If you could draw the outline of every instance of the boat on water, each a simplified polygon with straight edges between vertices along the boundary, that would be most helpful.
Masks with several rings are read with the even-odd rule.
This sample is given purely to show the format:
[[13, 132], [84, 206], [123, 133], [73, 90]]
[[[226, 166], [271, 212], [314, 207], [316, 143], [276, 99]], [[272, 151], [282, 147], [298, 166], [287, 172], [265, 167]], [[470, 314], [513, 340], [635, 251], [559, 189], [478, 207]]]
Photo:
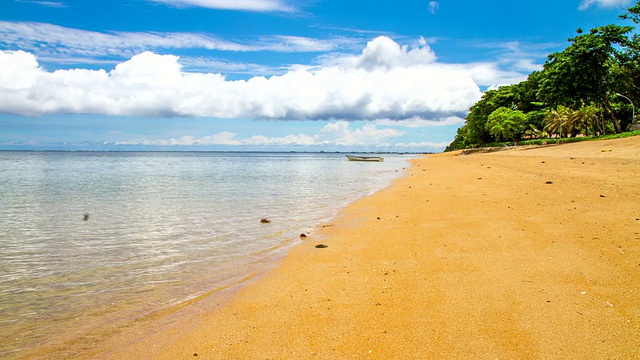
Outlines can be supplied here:
[[362, 156], [346, 155], [347, 159], [351, 161], [359, 161], [376, 162], [380, 162], [384, 161], [384, 157], [374, 156]]

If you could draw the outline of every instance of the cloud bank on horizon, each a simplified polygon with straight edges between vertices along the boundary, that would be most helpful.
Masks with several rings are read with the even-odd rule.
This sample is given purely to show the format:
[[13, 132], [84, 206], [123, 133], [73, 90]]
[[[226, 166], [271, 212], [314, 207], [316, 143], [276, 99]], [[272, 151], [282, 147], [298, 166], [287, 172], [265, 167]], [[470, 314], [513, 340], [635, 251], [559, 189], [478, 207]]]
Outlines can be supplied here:
[[[204, 146], [209, 145], [236, 146], [265, 146], [280, 147], [287, 146], [298, 147], [335, 148], [356, 146], [365, 147], [373, 146], [378, 149], [384, 149], [409, 150], [418, 148], [425, 149], [436, 149], [446, 147], [450, 142], [435, 142], [431, 141], [411, 142], [404, 142], [396, 140], [406, 133], [397, 129], [379, 128], [374, 124], [370, 123], [358, 128], [352, 128], [349, 122], [341, 120], [327, 123], [321, 130], [314, 134], [294, 134], [278, 137], [270, 137], [262, 135], [256, 135], [246, 138], [240, 137], [237, 133], [226, 131], [207, 136], [199, 137], [188, 135], [177, 138], [159, 139], [148, 139], [144, 138], [113, 142], [113, 145], [172, 146]], [[458, 119], [451, 118], [443, 122], [458, 122]], [[384, 124], [385, 120], [378, 123]]]
[[79, 114], [83, 113], [128, 116], [179, 117], [250, 118], [288, 120], [376, 120], [381, 119], [402, 120], [418, 118], [437, 121], [452, 116], [464, 116], [469, 107], [480, 98], [481, 92], [476, 82], [492, 70], [484, 64], [465, 66], [438, 63], [436, 56], [425, 42], [415, 47], [401, 46], [390, 38], [382, 36], [371, 40], [358, 56], [344, 55], [329, 64], [315, 68], [304, 66], [294, 67], [284, 74], [270, 77], [255, 76], [247, 80], [228, 81], [222, 74], [184, 72], [177, 56], [143, 52], [117, 65], [112, 71], [80, 69], [46, 71], [39, 65], [35, 55], [24, 51], [0, 51], [0, 112], [29, 116], [63, 113]]

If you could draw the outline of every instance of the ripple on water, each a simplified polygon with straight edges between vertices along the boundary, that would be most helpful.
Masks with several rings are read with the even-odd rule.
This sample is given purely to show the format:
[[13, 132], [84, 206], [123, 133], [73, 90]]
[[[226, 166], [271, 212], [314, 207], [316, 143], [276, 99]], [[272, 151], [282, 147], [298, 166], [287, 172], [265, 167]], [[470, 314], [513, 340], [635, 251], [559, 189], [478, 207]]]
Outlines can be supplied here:
[[[59, 337], [79, 336], [93, 329], [132, 319], [197, 296], [240, 279], [296, 242], [299, 234], [331, 218], [337, 211], [355, 198], [369, 194], [389, 184], [406, 164], [408, 157], [387, 155], [384, 163], [354, 163], [337, 154], [195, 153], [110, 153], [0, 152], [0, 273], [0, 337], [15, 340], [0, 344], [0, 355], [35, 346]], [[269, 217], [271, 224], [259, 223], [262, 217]]]

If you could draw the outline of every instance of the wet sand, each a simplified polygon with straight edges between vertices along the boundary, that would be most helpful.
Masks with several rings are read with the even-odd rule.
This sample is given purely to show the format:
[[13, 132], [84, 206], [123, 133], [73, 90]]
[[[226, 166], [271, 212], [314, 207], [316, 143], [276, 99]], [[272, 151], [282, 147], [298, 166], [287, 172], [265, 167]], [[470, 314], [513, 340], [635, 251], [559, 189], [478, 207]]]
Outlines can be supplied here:
[[414, 359], [418, 358], [479, 359], [640, 358], [640, 137], [616, 140], [578, 143], [529, 149], [523, 148], [484, 154], [441, 154], [415, 160], [407, 175], [385, 190], [351, 204], [329, 225], [311, 234], [274, 267], [242, 287], [222, 306], [212, 306], [185, 322], [102, 353], [102, 357], [125, 359], [246, 359]]

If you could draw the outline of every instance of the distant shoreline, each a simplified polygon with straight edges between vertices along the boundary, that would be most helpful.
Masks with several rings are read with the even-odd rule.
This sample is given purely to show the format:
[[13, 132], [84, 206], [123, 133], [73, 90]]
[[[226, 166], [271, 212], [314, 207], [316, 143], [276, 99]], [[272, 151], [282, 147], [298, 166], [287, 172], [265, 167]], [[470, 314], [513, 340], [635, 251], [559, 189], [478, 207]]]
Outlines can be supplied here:
[[236, 153], [259, 154], [383, 154], [410, 155], [433, 154], [435, 153], [415, 152], [387, 152], [365, 151], [268, 151], [246, 150], [72, 150], [50, 149], [0, 149], [0, 152], [42, 152], [89, 153]]

